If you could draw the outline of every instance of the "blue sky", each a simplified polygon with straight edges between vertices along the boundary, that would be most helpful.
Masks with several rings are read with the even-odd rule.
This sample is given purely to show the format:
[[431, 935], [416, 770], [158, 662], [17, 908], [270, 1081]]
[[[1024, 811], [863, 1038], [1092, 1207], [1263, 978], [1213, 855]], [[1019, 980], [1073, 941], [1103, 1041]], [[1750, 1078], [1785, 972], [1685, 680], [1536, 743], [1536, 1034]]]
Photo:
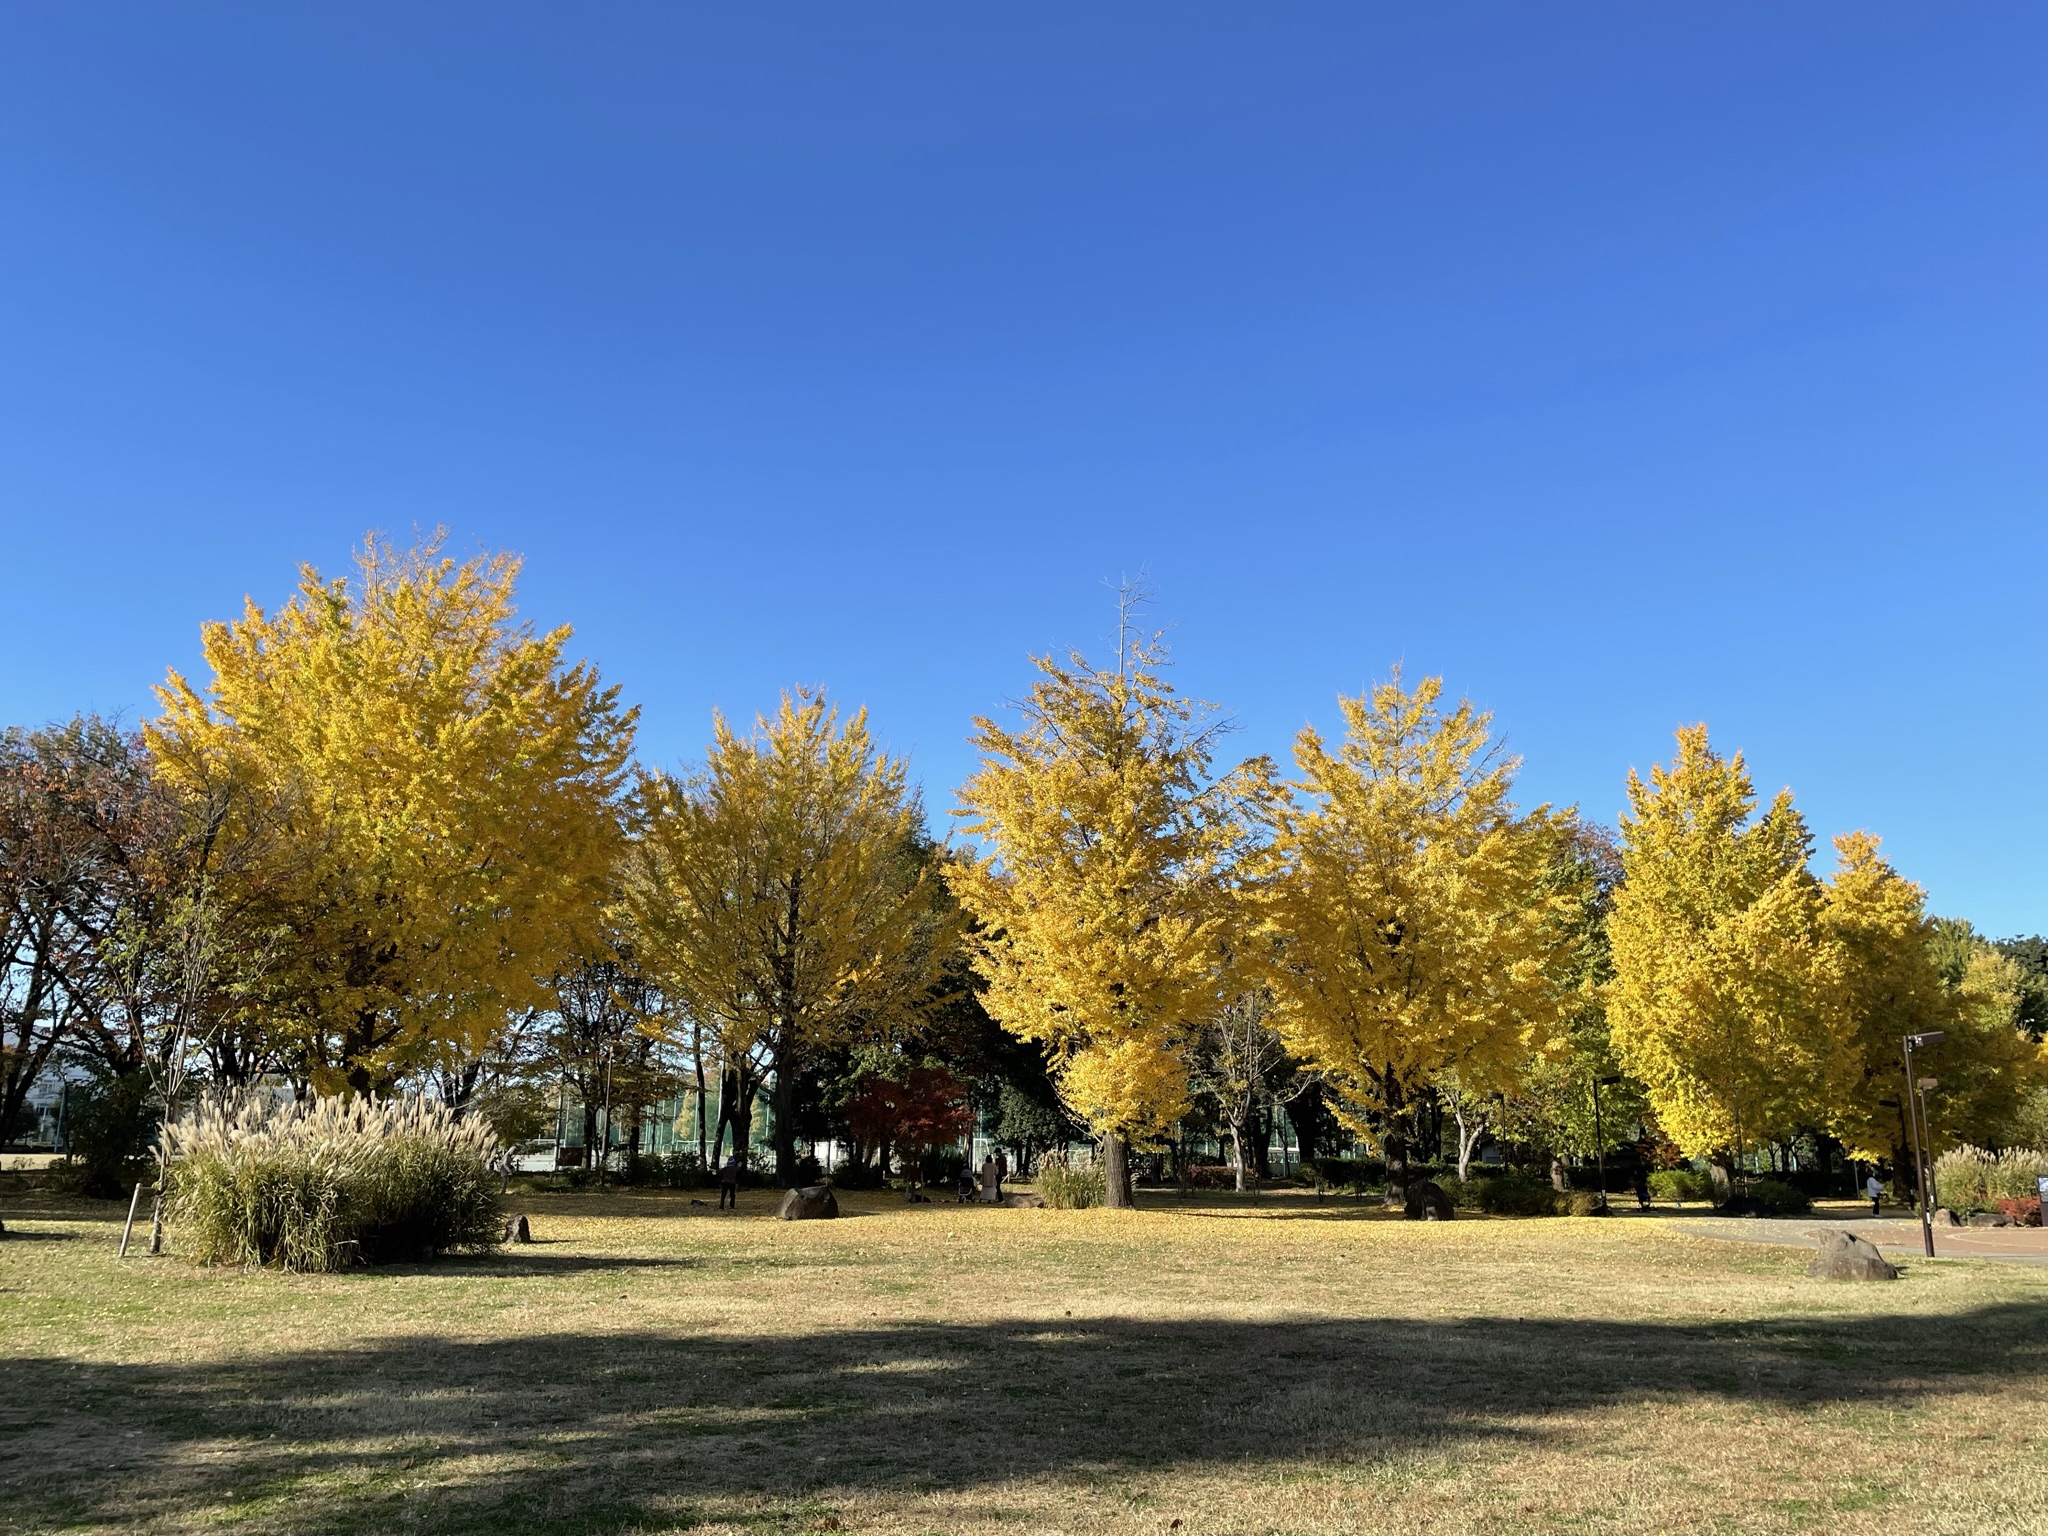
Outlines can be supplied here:
[[2048, 552], [2048, 13], [2029, 5], [1319, 6], [75, 6], [24, 0], [0, 11], [0, 720], [35, 723], [85, 706], [140, 715], [166, 665], [194, 665], [199, 621], [287, 596], [298, 560], [340, 569], [364, 530], [448, 526], [454, 547], [522, 551], [524, 599], [645, 707], [644, 755], [672, 763], [700, 750], [713, 707], [748, 714], [797, 681], [864, 703], [942, 811], [967, 768], [966, 722], [1027, 686], [1027, 651], [1106, 641], [1115, 578], [1147, 572], [1186, 687], [1233, 710], [1243, 751], [1273, 750], [1400, 660], [1490, 707], [1525, 762], [1524, 794], [1615, 816], [1626, 770], [1667, 756], [1674, 726], [1703, 718], [1769, 790], [1789, 782], [1820, 834], [1868, 826], [1935, 904], [1997, 933], [2048, 929], [2044, 557]]

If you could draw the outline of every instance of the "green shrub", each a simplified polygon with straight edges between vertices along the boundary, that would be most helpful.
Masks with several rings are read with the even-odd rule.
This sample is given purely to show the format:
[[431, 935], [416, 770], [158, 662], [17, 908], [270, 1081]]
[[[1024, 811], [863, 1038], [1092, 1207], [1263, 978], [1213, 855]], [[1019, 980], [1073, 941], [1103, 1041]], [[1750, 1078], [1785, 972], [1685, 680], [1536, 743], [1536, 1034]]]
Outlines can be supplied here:
[[1386, 1174], [1385, 1163], [1378, 1159], [1352, 1159], [1332, 1157], [1318, 1157], [1309, 1161], [1315, 1172], [1325, 1186], [1333, 1188], [1348, 1188], [1361, 1191], [1369, 1187], [1378, 1187], [1384, 1184]]
[[620, 1182], [656, 1188], [689, 1189], [704, 1187], [706, 1182], [699, 1157], [695, 1150], [678, 1148], [667, 1153], [650, 1153], [629, 1161], [620, 1174]]
[[1712, 1180], [1705, 1174], [1689, 1169], [1669, 1169], [1652, 1172], [1649, 1177], [1649, 1187], [1653, 1200], [1682, 1204], [1687, 1202], [1710, 1203], [1714, 1198], [1715, 1192]]
[[152, 1172], [151, 1144], [157, 1121], [157, 1102], [145, 1073], [136, 1072], [125, 1075], [102, 1077], [84, 1085], [70, 1098], [66, 1138], [67, 1155], [52, 1167], [56, 1185], [66, 1192], [99, 1199], [123, 1199]]
[[1935, 1162], [1933, 1172], [1935, 1202], [1963, 1218], [1976, 1212], [1997, 1209], [2001, 1200], [2022, 1200], [2038, 1197], [2037, 1179], [2048, 1174], [2048, 1152], [2020, 1147], [1997, 1154], [1967, 1145], [1942, 1154]]
[[458, 1121], [442, 1104], [419, 1100], [322, 1100], [288, 1105], [261, 1095], [172, 1125], [167, 1213], [175, 1240], [200, 1264], [270, 1265], [305, 1272], [427, 1257], [455, 1249], [488, 1250], [502, 1237], [494, 1159], [499, 1146], [488, 1126], [477, 1120]]
[[1777, 1179], [1757, 1178], [1742, 1184], [1727, 1204], [1730, 1212], [1776, 1217], [1803, 1214], [1811, 1209], [1811, 1201], [1804, 1191]]
[[1478, 1208], [1488, 1214], [1518, 1216], [1550, 1216], [1558, 1213], [1560, 1197], [1547, 1181], [1522, 1173], [1506, 1173], [1486, 1178], [1466, 1181], [1464, 1188], [1470, 1191]]
[[1069, 1164], [1064, 1158], [1049, 1154], [1041, 1158], [1037, 1173], [1037, 1192], [1047, 1207], [1057, 1209], [1083, 1209], [1103, 1205], [1105, 1196], [1105, 1179], [1101, 1164], [1093, 1162], [1079, 1166]]

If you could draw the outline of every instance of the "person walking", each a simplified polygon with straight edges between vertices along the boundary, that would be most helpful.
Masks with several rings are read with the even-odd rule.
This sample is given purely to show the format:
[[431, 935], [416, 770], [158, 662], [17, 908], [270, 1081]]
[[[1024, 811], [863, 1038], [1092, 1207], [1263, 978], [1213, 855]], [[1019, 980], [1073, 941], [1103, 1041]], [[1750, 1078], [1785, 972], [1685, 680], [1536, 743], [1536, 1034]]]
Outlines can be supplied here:
[[719, 1172], [719, 1209], [723, 1211], [728, 1209], [737, 1210], [737, 1191], [739, 1179], [739, 1167], [736, 1155], [729, 1156]]
[[1883, 1187], [1874, 1169], [1866, 1178], [1865, 1191], [1871, 1202], [1873, 1217], [1881, 1215], [1881, 1203]]

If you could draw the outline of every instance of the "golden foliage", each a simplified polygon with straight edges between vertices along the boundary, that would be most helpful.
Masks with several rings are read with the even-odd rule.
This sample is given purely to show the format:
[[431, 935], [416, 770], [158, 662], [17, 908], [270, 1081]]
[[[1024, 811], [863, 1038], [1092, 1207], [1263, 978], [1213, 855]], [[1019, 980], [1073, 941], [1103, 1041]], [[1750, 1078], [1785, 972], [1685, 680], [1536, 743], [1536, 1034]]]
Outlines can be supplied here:
[[[642, 829], [629, 899], [646, 964], [672, 999], [710, 1034], [729, 1062], [762, 1049], [776, 1066], [778, 1095], [788, 1094], [808, 1053], [863, 1033], [884, 1037], [919, 1020], [937, 985], [953, 929], [922, 838], [922, 814], [903, 762], [876, 749], [863, 710], [844, 722], [821, 693], [801, 691], [783, 697], [778, 714], [742, 737], [720, 716], [705, 767], [687, 778], [649, 775], [641, 785]], [[788, 1122], [786, 1107], [777, 1129], [779, 1153]]]
[[1841, 983], [1841, 956], [1823, 929], [1824, 892], [1806, 869], [1809, 835], [1788, 791], [1779, 794], [1761, 819], [1751, 821], [1756, 799], [1742, 756], [1724, 759], [1710, 747], [1704, 725], [1678, 732], [1679, 756], [1672, 768], [1654, 767], [1648, 785], [1632, 771], [1627, 786], [1632, 813], [1622, 821], [1624, 879], [1609, 923], [1614, 969], [1609, 1015], [1615, 1045], [1627, 1069], [1645, 1085], [1662, 1126], [1684, 1152], [1698, 1155], [1783, 1137], [1816, 1120], [1851, 1062], [1829, 1001]]
[[286, 937], [265, 988], [279, 1023], [300, 1038], [322, 1088], [378, 1089], [450, 1049], [476, 1049], [509, 1011], [540, 1002], [542, 981], [571, 950], [610, 889], [623, 837], [616, 806], [636, 720], [587, 663], [566, 664], [567, 627], [539, 636], [515, 618], [516, 559], [503, 555], [458, 562], [440, 554], [440, 537], [407, 552], [368, 540], [354, 582], [302, 567], [298, 594], [273, 615], [249, 602], [240, 621], [205, 625], [202, 645], [212, 676], [203, 695], [175, 671], [158, 691], [163, 713], [148, 729], [149, 742], [170, 781], [196, 795], [227, 779], [279, 820], [261, 868], [247, 872], [268, 920]]
[[1114, 669], [1092, 667], [1079, 653], [1033, 658], [1040, 676], [1023, 702], [1017, 730], [979, 717], [973, 739], [982, 761], [960, 792], [965, 829], [984, 840], [985, 857], [948, 865], [948, 879], [980, 929], [971, 939], [975, 967], [986, 982], [985, 1007], [1008, 1030], [1047, 1049], [1064, 1101], [1100, 1135], [1141, 1140], [1161, 1135], [1183, 1113], [1187, 1098], [1186, 1045], [1195, 1026], [1230, 992], [1225, 977], [1234, 870], [1246, 838], [1244, 808], [1265, 791], [1267, 765], [1255, 759], [1220, 779], [1210, 775], [1215, 727], [1159, 675], [1166, 656], [1160, 642], [1130, 639], [1127, 628]]
[[1544, 808], [1519, 816], [1510, 796], [1516, 760], [1499, 756], [1490, 740], [1490, 718], [1463, 700], [1448, 712], [1439, 707], [1442, 680], [1429, 677], [1409, 692], [1397, 674], [1364, 696], [1340, 698], [1347, 734], [1334, 750], [1310, 727], [1296, 738], [1297, 798], [1277, 807], [1274, 851], [1281, 866], [1264, 893], [1265, 914], [1278, 951], [1271, 982], [1281, 1005], [1275, 1021], [1290, 1047], [1340, 1088], [1354, 1129], [1381, 1113], [1393, 1115], [1396, 1136], [1415, 1090], [1449, 1073], [1467, 1087], [1501, 1085], [1532, 1050], [1544, 1048], [1559, 1017], [1573, 897], [1552, 878], [1570, 823]]

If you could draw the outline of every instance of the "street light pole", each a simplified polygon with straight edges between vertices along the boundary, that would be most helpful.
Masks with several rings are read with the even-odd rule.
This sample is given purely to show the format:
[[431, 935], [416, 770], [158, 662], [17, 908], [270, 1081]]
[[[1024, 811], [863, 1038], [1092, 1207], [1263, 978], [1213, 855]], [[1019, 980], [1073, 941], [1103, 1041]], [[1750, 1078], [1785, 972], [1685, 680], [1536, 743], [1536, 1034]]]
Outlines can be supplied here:
[[1914, 1143], [1913, 1150], [1916, 1171], [1924, 1250], [1927, 1257], [1935, 1256], [1929, 1196], [1927, 1160], [1931, 1150], [1931, 1138], [1927, 1133], [1925, 1107], [1913, 1065], [1914, 1048], [1934, 1045], [1945, 1039], [1945, 1031], [1934, 1031], [1903, 1037], [1907, 1097], [1912, 1113]]

